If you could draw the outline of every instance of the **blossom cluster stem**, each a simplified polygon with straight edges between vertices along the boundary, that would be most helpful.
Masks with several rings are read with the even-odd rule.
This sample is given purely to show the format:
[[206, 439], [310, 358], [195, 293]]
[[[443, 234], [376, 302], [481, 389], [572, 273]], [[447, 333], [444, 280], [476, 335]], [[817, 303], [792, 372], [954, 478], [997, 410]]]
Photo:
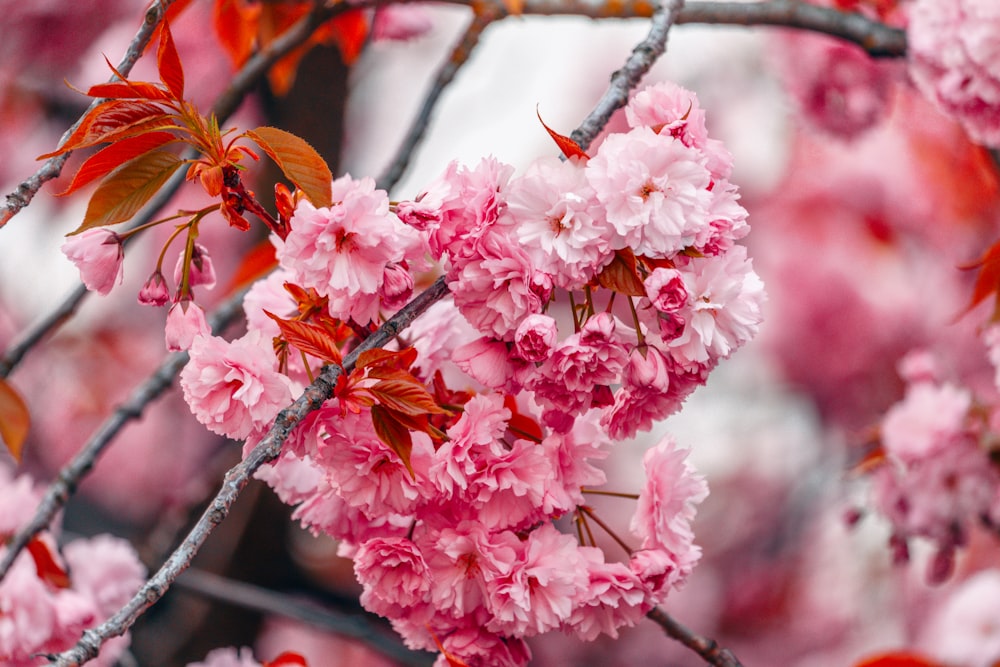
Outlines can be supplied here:
[[282, 445], [296, 426], [310, 413], [320, 408], [332, 395], [339, 375], [353, 369], [359, 355], [365, 351], [382, 347], [393, 339], [424, 311], [449, 292], [443, 276], [421, 293], [344, 358], [344, 366], [328, 365], [292, 404], [280, 412], [268, 432], [240, 463], [228, 471], [217, 494], [183, 541], [154, 575], [148, 580], [125, 606], [101, 625], [86, 631], [76, 646], [56, 657], [55, 662], [60, 667], [76, 667], [96, 657], [102, 645], [109, 639], [126, 633], [143, 613], [163, 596], [180, 574], [189, 567], [192, 560], [213, 531], [228, 515], [232, 506], [255, 472], [264, 464], [274, 460], [280, 453]]

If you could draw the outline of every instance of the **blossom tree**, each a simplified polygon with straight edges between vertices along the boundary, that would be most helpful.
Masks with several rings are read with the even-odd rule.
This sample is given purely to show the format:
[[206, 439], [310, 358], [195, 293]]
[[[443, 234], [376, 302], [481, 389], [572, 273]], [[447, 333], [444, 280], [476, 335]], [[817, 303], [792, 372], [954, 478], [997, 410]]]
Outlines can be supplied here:
[[[46, 205], [65, 239], [41, 247], [70, 261], [81, 282], [64, 301], [33, 309], [28, 286], [2, 291], [0, 380], [1, 496], [0, 660], [10, 665], [187, 664], [208, 666], [369, 664], [506, 665], [632, 662], [679, 648], [676, 663], [972, 667], [1000, 662], [996, 598], [1000, 481], [996, 455], [1000, 346], [997, 243], [1000, 8], [985, 0], [833, 0], [829, 2], [453, 2], [464, 21], [380, 177], [359, 173], [360, 155], [390, 142], [374, 116], [402, 103], [399, 85], [372, 92], [368, 80], [440, 38], [447, 11], [409, 3], [156, 0], [144, 9], [122, 0], [97, 10], [97, 6], [8, 8], [15, 33], [0, 78], [12, 152], [37, 144], [38, 170], [14, 161], [0, 228], [25, 284], [40, 275], [30, 245], [31, 212]], [[632, 21], [643, 32], [571, 124], [549, 116], [573, 95], [554, 89], [516, 124], [541, 138], [518, 164], [493, 154], [461, 157], [458, 142], [439, 141], [449, 157], [433, 171], [412, 166], [435, 116], [498, 29], [542, 14]], [[781, 102], [763, 113], [702, 73], [687, 86], [657, 73], [669, 38], [692, 24], [756, 26], [761, 68], [742, 72]], [[769, 184], [740, 189], [739, 137], [761, 133], [782, 104], [795, 111], [756, 151], [784, 150]], [[190, 592], [266, 618], [266, 624], [227, 622], [174, 598]], [[758, 416], [768, 394], [809, 425], [804, 436]], [[65, 91], [38, 83], [67, 68], [67, 50], [86, 62]], [[118, 64], [87, 49], [124, 48], [118, 25], [134, 34]], [[248, 494], [288, 509], [252, 512], [235, 501]], [[716, 396], [753, 378], [740, 399], [727, 403]], [[243, 564], [269, 576], [246, 582]], [[81, 305], [96, 291], [100, 315]], [[489, 117], [469, 124], [489, 137]], [[738, 128], [723, 141], [715, 123]]]

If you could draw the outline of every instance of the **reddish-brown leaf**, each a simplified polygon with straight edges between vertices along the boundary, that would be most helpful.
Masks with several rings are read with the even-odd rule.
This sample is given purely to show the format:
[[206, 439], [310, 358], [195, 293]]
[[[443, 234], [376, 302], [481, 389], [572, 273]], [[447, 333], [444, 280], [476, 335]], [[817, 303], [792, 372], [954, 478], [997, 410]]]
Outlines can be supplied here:
[[16, 461], [20, 462], [24, 443], [30, 426], [30, 414], [26, 404], [16, 390], [5, 380], [0, 377], [0, 438]]
[[510, 411], [512, 416], [508, 421], [508, 428], [516, 437], [528, 439], [538, 443], [542, 442], [544, 438], [544, 434], [540, 426], [536, 420], [530, 416], [519, 412], [516, 400], [513, 395], [504, 394], [504, 406]]
[[29, 541], [26, 548], [34, 561], [37, 575], [40, 579], [57, 588], [69, 588], [71, 584], [68, 574], [64, 568], [60, 565], [48, 544], [40, 538], [36, 536]]
[[244, 0], [216, 0], [214, 8], [214, 29], [221, 45], [233, 62], [235, 67], [240, 67], [245, 63], [252, 53], [256, 39], [261, 8], [261, 4], [251, 4]]
[[362, 352], [358, 358], [356, 368], [365, 369], [385, 368], [403, 370], [407, 370], [417, 358], [417, 352], [415, 348], [407, 348], [401, 351], [393, 351], [378, 348]]
[[56, 196], [66, 196], [95, 180], [103, 177], [126, 162], [144, 153], [178, 140], [175, 134], [167, 132], [152, 132], [127, 138], [112, 144], [94, 154], [83, 163], [74, 176], [69, 186]]
[[295, 666], [302, 667], [309, 667], [305, 657], [297, 653], [288, 651], [282, 653], [269, 662], [263, 663], [263, 667], [291, 667]]
[[184, 75], [180, 59], [167, 22], [163, 21], [159, 27], [160, 37], [157, 55], [157, 61], [158, 73], [161, 81], [170, 92], [175, 100], [179, 101], [183, 99], [184, 91]]
[[161, 150], [153, 150], [145, 153], [123, 164], [105, 178], [91, 197], [83, 223], [69, 235], [80, 233], [87, 229], [116, 224], [128, 220], [139, 211], [181, 165], [182, 161], [174, 154]]
[[315, 207], [329, 207], [332, 203], [332, 174], [326, 162], [312, 146], [298, 136], [278, 128], [263, 126], [247, 132], [246, 136], [259, 145], [278, 166], [282, 171], [305, 195]]
[[265, 314], [277, 322], [282, 335], [287, 342], [305, 353], [318, 358], [324, 361], [342, 365], [342, 356], [331, 333], [322, 327], [311, 323], [294, 320], [287, 320], [265, 310]]
[[110, 100], [100, 104], [88, 113], [78, 127], [64, 143], [55, 151], [41, 155], [36, 159], [45, 159], [56, 156], [65, 152], [106, 142], [115, 136], [119, 136], [123, 130], [156, 121], [172, 122], [174, 126], [179, 127], [159, 105], [147, 102]]
[[433, 397], [424, 386], [415, 380], [409, 381], [401, 379], [379, 380], [374, 386], [369, 388], [369, 392], [378, 400], [381, 405], [406, 415], [439, 414], [445, 413], [436, 403]]
[[278, 265], [274, 246], [269, 240], [264, 239], [251, 249], [243, 258], [225, 291], [230, 294], [266, 275]]
[[855, 667], [945, 667], [940, 663], [929, 659], [919, 654], [903, 651], [880, 654], [869, 658], [856, 663]]
[[607, 288], [628, 296], [645, 296], [645, 289], [642, 279], [639, 275], [634, 254], [631, 249], [626, 248], [616, 251], [615, 258], [602, 271], [596, 278], [600, 286]]
[[1000, 288], [1000, 240], [989, 247], [982, 257], [978, 261], [958, 268], [965, 269], [979, 269], [970, 303], [962, 314], [969, 312]]
[[371, 414], [374, 429], [378, 438], [397, 454], [412, 476], [414, 475], [411, 464], [412, 436], [409, 430], [402, 424], [393, 411], [380, 405], [372, 405]]
[[589, 156], [579, 145], [579, 144], [569, 137], [559, 134], [549, 127], [541, 118], [540, 113], [536, 106], [536, 114], [539, 120], [545, 129], [564, 155], [569, 159], [578, 158], [584, 161], [589, 160]]

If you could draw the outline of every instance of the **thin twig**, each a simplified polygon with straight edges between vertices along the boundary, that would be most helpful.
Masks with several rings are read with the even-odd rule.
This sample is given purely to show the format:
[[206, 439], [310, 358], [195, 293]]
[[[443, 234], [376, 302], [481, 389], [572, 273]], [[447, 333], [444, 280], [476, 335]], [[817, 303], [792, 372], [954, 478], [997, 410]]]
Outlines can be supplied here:
[[[72, 151], [50, 158], [30, 177], [17, 186], [14, 192], [7, 195], [5, 204], [0, 209], [0, 230], [15, 215], [29, 204], [43, 184], [59, 176]], [[141, 56], [167, 9], [176, 0], [157, 0], [145, 13], [143, 23], [132, 40], [117, 68], [120, 73], [127, 75]], [[104, 100], [96, 99], [80, 117], [62, 136], [59, 143], [64, 143], [77, 128], [88, 113]]]
[[716, 641], [696, 634], [657, 606], [646, 615], [652, 620], [662, 627], [667, 635], [676, 640], [699, 655], [708, 663], [717, 667], [744, 667], [731, 651], [720, 647]]
[[580, 125], [570, 136], [585, 150], [608, 123], [613, 113], [627, 103], [630, 92], [636, 87], [641, 79], [665, 51], [669, 31], [675, 22], [681, 8], [684, 4], [683, 0], [668, 0], [654, 11], [649, 32], [646, 38], [635, 47], [624, 65], [612, 75], [609, 87], [596, 106]]
[[415, 667], [429, 667], [434, 661], [434, 656], [421, 652], [412, 651], [401, 644], [397, 636], [386, 633], [362, 615], [345, 613], [322, 606], [311, 600], [305, 600], [250, 584], [229, 579], [192, 567], [181, 575], [175, 582], [178, 587], [205, 597], [269, 615], [274, 615], [296, 620], [328, 632], [359, 641], [400, 664]]
[[[32, 538], [47, 528], [55, 516], [65, 505], [85, 475], [89, 473], [106, 447], [127, 423], [140, 417], [145, 409], [168, 389], [189, 358], [186, 351], [169, 356], [152, 375], [135, 388], [129, 398], [116, 409], [76, 454], [70, 462], [63, 467], [50, 485], [30, 521], [17, 532], [6, 545], [6, 549], [0, 562], [0, 582], [4, 578], [15, 560]], [[219, 333], [242, 312], [243, 291], [224, 302], [212, 315], [209, 322], [213, 332]]]
[[378, 180], [378, 187], [390, 192], [403, 176], [417, 148], [424, 139], [434, 110], [444, 91], [453, 80], [464, 64], [468, 62], [473, 51], [477, 45], [484, 30], [500, 16], [490, 5], [476, 10], [469, 25], [453, 49], [448, 59], [442, 63], [417, 115], [410, 126], [409, 130], [385, 172]]
[[[249, 453], [243, 461], [228, 472], [218, 493], [185, 539], [161, 567], [120, 611], [99, 626], [86, 631], [77, 646], [56, 657], [56, 664], [62, 667], [75, 667], [97, 656], [103, 643], [113, 637], [123, 635], [145, 611], [163, 596], [180, 573], [188, 568], [192, 560], [217, 525], [227, 517], [232, 506], [253, 475], [262, 465], [275, 459], [280, 453], [281, 447], [294, 427], [311, 412], [321, 407], [332, 395], [341, 367], [329, 364], [289, 407], [281, 411], [266, 435]], [[361, 352], [385, 346], [431, 305], [449, 292], [443, 276], [414, 299], [344, 358], [344, 372], [350, 372]]]

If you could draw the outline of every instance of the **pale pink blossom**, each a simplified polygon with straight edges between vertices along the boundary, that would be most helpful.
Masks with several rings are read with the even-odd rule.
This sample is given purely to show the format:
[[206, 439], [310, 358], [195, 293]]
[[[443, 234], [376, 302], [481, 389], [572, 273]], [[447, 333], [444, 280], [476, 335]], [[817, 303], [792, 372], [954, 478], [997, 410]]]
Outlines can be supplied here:
[[582, 595], [589, 583], [588, 567], [575, 538], [561, 533], [550, 523], [545, 523], [529, 534], [522, 547], [520, 556], [510, 571], [490, 583], [487, 605], [493, 615], [486, 628], [505, 635], [524, 637], [536, 635], [560, 627], [572, 614], [574, 601]]
[[762, 318], [761, 310], [765, 299], [763, 283], [755, 272], [743, 246], [734, 246], [732, 251], [720, 257], [695, 258], [683, 272], [688, 294], [687, 306], [679, 311], [686, 323], [683, 333], [667, 344], [672, 355], [684, 364], [714, 363], [725, 358], [755, 336]]
[[522, 359], [529, 362], [541, 362], [548, 358], [557, 339], [558, 332], [555, 320], [548, 315], [540, 314], [533, 314], [524, 319], [515, 331], [514, 340], [514, 351]]
[[509, 237], [497, 230], [492, 229], [485, 233], [460, 261], [454, 258], [448, 276], [448, 285], [454, 296], [454, 301], [464, 317], [482, 334], [510, 342], [521, 321], [529, 315], [541, 312], [551, 293], [551, 278], [546, 279], [533, 265], [528, 255]]
[[63, 553], [72, 576], [73, 588], [87, 597], [94, 603], [98, 615], [103, 618], [110, 617], [126, 604], [145, 582], [146, 572], [135, 550], [127, 541], [107, 535], [99, 535], [92, 538], [74, 540], [65, 546]]
[[700, 152], [668, 134], [658, 134], [648, 127], [638, 127], [625, 134], [611, 134], [600, 146], [598, 152], [587, 164], [586, 175], [598, 198], [605, 208], [608, 221], [622, 239], [615, 242], [615, 247], [629, 246], [639, 255], [657, 258], [668, 258], [694, 243], [696, 237], [707, 229], [710, 223], [708, 212], [712, 197], [710, 189], [712, 177]]
[[329, 297], [331, 311], [335, 316], [365, 324], [377, 317], [379, 302], [377, 297], [383, 281], [386, 264], [401, 262], [420, 247], [419, 234], [389, 212], [388, 198], [384, 191], [375, 189], [373, 178], [366, 178], [356, 181], [345, 175], [333, 183], [334, 204], [329, 208], [317, 209], [304, 198], [298, 205], [290, 223], [292, 230], [276, 250], [280, 265], [291, 272], [297, 284], [313, 287], [322, 295]]
[[974, 140], [990, 146], [1000, 146], [1000, 45], [996, 38], [1000, 28], [1000, 5], [990, 0], [954, 0], [946, 3], [936, 0], [918, 0], [912, 3], [907, 31], [909, 72], [920, 91], [947, 113], [959, 121]]
[[425, 313], [416, 319], [404, 333], [405, 340], [418, 352], [413, 368], [420, 379], [430, 380], [436, 371], [444, 369], [450, 362], [454, 353], [459, 347], [481, 337], [478, 333], [462, 316], [451, 298], [444, 298], [430, 306]]
[[173, 304], [167, 315], [165, 329], [165, 342], [168, 351], [179, 351], [188, 350], [192, 345], [195, 339], [200, 336], [209, 336], [211, 332], [206, 319], [204, 311], [200, 306], [189, 299], [185, 299]]
[[245, 439], [251, 432], [268, 426], [280, 410], [292, 402], [291, 385], [286, 377], [277, 372], [270, 340], [262, 337], [259, 331], [254, 330], [231, 342], [215, 336], [201, 336], [195, 339], [190, 351], [191, 359], [180, 374], [180, 383], [185, 399], [197, 419], [213, 432], [239, 440]]
[[430, 467], [428, 475], [433, 485], [447, 496], [463, 494], [469, 486], [474, 475], [481, 469], [482, 463], [488, 456], [500, 456], [506, 451], [501, 440], [507, 430], [507, 422], [511, 417], [511, 411], [504, 406], [502, 397], [499, 393], [478, 394], [466, 403], [461, 417], [448, 431], [448, 438], [434, 453], [434, 460]]
[[952, 590], [945, 601], [933, 613], [919, 636], [918, 646], [929, 655], [946, 664], [973, 667], [992, 667], [1000, 654], [1000, 570], [990, 569], [975, 573]]
[[121, 284], [123, 280], [123, 262], [124, 254], [121, 237], [115, 233], [105, 228], [92, 228], [68, 237], [61, 247], [62, 252], [80, 271], [81, 279], [89, 290], [97, 292], [102, 295], [107, 295], [116, 283]]
[[573, 613], [564, 625], [564, 630], [571, 632], [584, 641], [592, 641], [602, 633], [618, 639], [618, 627], [633, 626], [643, 618], [649, 609], [645, 587], [639, 577], [624, 563], [616, 562], [606, 563], [603, 551], [592, 547], [582, 547], [578, 550], [585, 559], [589, 581], [574, 605]]
[[[203, 286], [209, 290], [215, 287], [217, 280], [213, 262], [206, 248], [198, 243], [194, 243], [192, 250], [188, 272], [188, 287]], [[185, 252], [183, 250], [178, 257], [174, 272], [174, 284], [181, 285], [183, 276]]]
[[252, 650], [248, 647], [234, 648], [229, 647], [215, 649], [209, 652], [203, 661], [192, 663], [188, 663], [187, 667], [261, 667], [261, 663], [254, 658]]
[[608, 481], [604, 471], [591, 463], [605, 459], [611, 447], [611, 440], [599, 421], [600, 411], [592, 410], [577, 416], [567, 433], [553, 433], [544, 438], [540, 446], [551, 461], [554, 478], [547, 486], [543, 509], [549, 515], [566, 513], [585, 503], [582, 487], [595, 488]]
[[696, 94], [672, 82], [662, 81], [646, 87], [634, 94], [624, 110], [630, 127], [646, 126], [679, 139], [684, 145], [701, 151], [706, 156], [706, 164], [715, 179], [727, 179], [732, 171], [732, 156], [720, 141], [709, 138], [705, 117], [705, 111], [701, 108]]
[[360, 545], [354, 557], [354, 572], [364, 589], [359, 600], [365, 609], [386, 617], [405, 615], [412, 616], [431, 612], [425, 608], [430, 599], [431, 581], [429, 570], [419, 549], [411, 540], [399, 537], [371, 538]]
[[545, 268], [553, 277], [555, 284], [565, 289], [579, 289], [614, 258], [615, 229], [607, 223], [593, 188], [588, 184], [583, 164], [575, 160], [561, 161], [555, 157], [536, 159], [523, 176], [511, 181], [507, 197], [509, 214], [516, 229], [516, 237], [536, 266]]
[[646, 481], [640, 493], [635, 512], [631, 522], [631, 529], [642, 541], [642, 549], [664, 550], [672, 558], [674, 569], [670, 575], [670, 585], [676, 585], [684, 580], [700, 557], [702, 551], [693, 543], [694, 535], [691, 527], [696, 511], [696, 506], [708, 496], [708, 487], [704, 480], [686, 460], [688, 451], [678, 448], [672, 437], [666, 436], [659, 444], [647, 451], [643, 458], [643, 467], [646, 473]]
[[922, 460], [950, 446], [968, 433], [965, 423], [973, 399], [969, 391], [950, 384], [937, 385], [927, 382], [919, 382], [908, 387], [905, 398], [890, 408], [883, 421], [881, 429], [883, 445], [888, 453], [907, 462]]
[[645, 349], [645, 355], [637, 349], [630, 351], [629, 362], [623, 371], [622, 386], [615, 394], [615, 403], [605, 411], [602, 422], [611, 437], [617, 439], [629, 438], [641, 431], [648, 431], [654, 422], [665, 418], [679, 410], [688, 393], [689, 385], [672, 381], [676, 377], [667, 357], [655, 347], [650, 346]]
[[[442, 645], [448, 653], [459, 658], [470, 667], [525, 667], [531, 659], [530, 647], [519, 637], [508, 637], [489, 632], [480, 626], [473, 625], [460, 628], [450, 634], [443, 640]], [[442, 653], [434, 663], [434, 667], [450, 667], [446, 657]]]

